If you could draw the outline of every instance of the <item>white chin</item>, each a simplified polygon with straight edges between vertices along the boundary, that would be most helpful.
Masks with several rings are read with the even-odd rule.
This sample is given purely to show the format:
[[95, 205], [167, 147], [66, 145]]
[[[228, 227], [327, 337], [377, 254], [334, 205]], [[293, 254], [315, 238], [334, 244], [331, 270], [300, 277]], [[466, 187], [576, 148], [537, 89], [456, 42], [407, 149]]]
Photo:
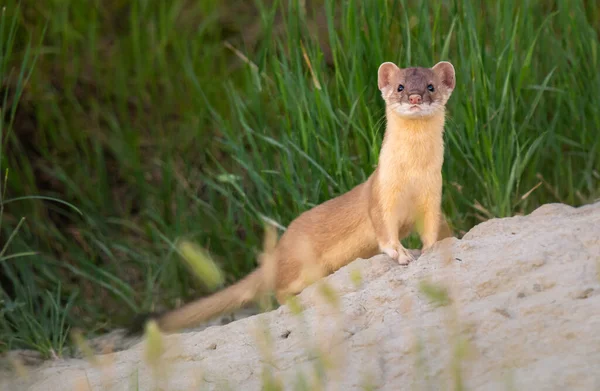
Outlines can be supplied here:
[[401, 105], [394, 110], [399, 116], [407, 118], [421, 118], [430, 116], [434, 114], [435, 110], [429, 105], [425, 106], [421, 105], [422, 106], [406, 105]]

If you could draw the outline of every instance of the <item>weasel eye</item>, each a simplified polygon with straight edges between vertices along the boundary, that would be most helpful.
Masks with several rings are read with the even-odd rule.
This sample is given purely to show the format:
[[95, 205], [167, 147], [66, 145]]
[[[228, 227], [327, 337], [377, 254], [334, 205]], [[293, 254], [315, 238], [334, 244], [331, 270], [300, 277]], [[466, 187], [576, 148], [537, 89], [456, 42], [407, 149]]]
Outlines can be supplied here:
[[428, 90], [432, 92], [434, 91], [434, 88], [432, 84], [429, 84], [427, 87]]
[[399, 85], [398, 90], [398, 92], [400, 92], [404, 90], [404, 86], [403, 85]]

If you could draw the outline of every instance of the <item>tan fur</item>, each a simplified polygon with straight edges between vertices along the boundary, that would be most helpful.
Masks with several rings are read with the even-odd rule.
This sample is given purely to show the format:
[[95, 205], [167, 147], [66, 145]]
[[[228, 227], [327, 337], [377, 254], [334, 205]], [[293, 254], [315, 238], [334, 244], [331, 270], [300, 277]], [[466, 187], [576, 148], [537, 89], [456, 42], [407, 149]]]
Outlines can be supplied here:
[[[441, 212], [443, 145], [443, 132], [445, 117], [445, 105], [454, 88], [454, 69], [451, 64], [442, 62], [431, 68], [417, 68], [401, 69], [391, 63], [383, 63], [379, 69], [379, 88], [386, 103], [387, 125], [377, 168], [366, 181], [344, 194], [303, 213], [292, 222], [275, 247], [266, 249], [259, 268], [239, 282], [213, 295], [196, 301], [164, 315], [158, 319], [159, 328], [167, 332], [195, 325], [220, 313], [230, 311], [273, 289], [282, 305], [288, 296], [297, 294], [314, 281], [333, 272], [357, 258], [367, 258], [383, 252], [405, 265], [414, 258], [399, 242], [410, 233], [416, 223], [423, 245], [423, 251], [429, 250], [436, 241], [452, 234]], [[416, 107], [409, 102], [408, 96], [421, 96], [423, 104]], [[435, 91], [428, 91], [429, 84], [435, 85]], [[400, 83], [405, 88], [399, 92]]]

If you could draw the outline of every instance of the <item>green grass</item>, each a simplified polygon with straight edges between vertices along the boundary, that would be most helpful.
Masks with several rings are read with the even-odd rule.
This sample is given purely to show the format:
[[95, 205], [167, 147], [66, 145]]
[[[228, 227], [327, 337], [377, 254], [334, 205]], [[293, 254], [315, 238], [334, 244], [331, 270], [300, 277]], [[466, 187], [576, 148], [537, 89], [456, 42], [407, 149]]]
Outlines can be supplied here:
[[[323, 0], [306, 10], [296, 1], [249, 5], [238, 1], [66, 1], [28, 2], [18, 8], [14, 0], [6, 1], [0, 40], [3, 108], [1, 169], [9, 171], [7, 183], [2, 174], [3, 214], [0, 229], [1, 266], [0, 349], [30, 347], [48, 354], [59, 350], [70, 327], [79, 327], [93, 334], [126, 324], [132, 313], [176, 304], [208, 290], [194, 281], [174, 250], [176, 240], [187, 239], [205, 247], [223, 268], [230, 283], [251, 270], [261, 245], [264, 217], [285, 227], [296, 215], [364, 181], [375, 167], [384, 129], [383, 106], [376, 83], [377, 67], [386, 60], [405, 65], [431, 66], [440, 60], [451, 60], [457, 71], [457, 87], [448, 105], [443, 208], [459, 233], [486, 219], [528, 212], [546, 202], [587, 203], [600, 196], [600, 95], [599, 55], [600, 11], [595, 2], [558, 0], [545, 2], [507, 0], [491, 6], [482, 1], [344, 1]], [[412, 236], [407, 242], [416, 247], [419, 241]], [[32, 316], [46, 309], [47, 317]]]

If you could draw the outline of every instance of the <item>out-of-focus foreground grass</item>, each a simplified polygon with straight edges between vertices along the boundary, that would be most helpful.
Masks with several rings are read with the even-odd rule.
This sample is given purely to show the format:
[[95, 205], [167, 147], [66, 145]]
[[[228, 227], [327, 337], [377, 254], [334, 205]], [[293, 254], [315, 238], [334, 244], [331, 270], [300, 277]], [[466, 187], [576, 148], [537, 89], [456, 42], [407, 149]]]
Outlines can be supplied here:
[[[255, 257], [261, 246], [263, 221], [266, 217], [284, 227], [298, 214], [363, 182], [375, 167], [384, 127], [383, 103], [376, 85], [377, 69], [383, 60], [405, 65], [431, 66], [440, 60], [451, 60], [457, 71], [457, 87], [448, 105], [443, 209], [458, 233], [486, 219], [528, 212], [545, 202], [564, 202], [575, 205], [592, 201], [600, 194], [600, 61], [599, 56], [600, 12], [596, 2], [579, 0], [485, 2], [481, 1], [297, 1], [270, 2], [158, 0], [25, 1], [6, 0], [2, 10], [0, 37], [2, 211], [0, 224], [0, 350], [19, 347], [35, 348], [48, 355], [64, 348], [69, 328], [77, 326], [93, 334], [125, 324], [134, 313], [158, 306], [171, 306], [209, 289], [197, 284], [177, 259], [176, 242], [182, 238], [204, 246], [224, 270], [229, 283], [255, 268]], [[419, 245], [413, 236], [407, 243]]]

